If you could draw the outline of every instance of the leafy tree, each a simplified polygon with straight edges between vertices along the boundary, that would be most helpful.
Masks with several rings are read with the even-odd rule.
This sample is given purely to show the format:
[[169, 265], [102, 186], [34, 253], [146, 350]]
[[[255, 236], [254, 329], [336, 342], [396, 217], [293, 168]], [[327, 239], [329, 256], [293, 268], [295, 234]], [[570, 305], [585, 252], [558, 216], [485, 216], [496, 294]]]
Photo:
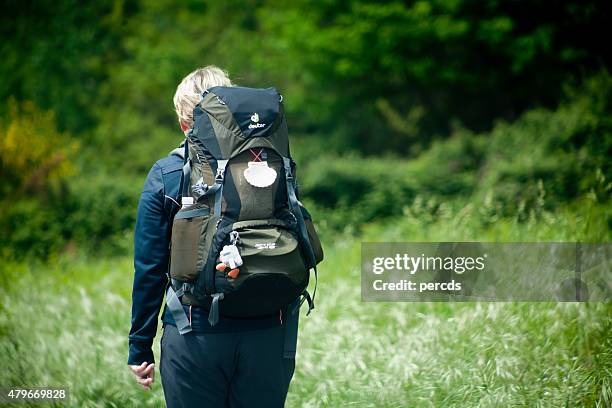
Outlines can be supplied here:
[[522, 1], [515, 2], [462, 0], [394, 1], [375, 2], [366, 0], [313, 2], [303, 0], [281, 4], [268, 3], [259, 11], [258, 17], [270, 57], [266, 68], [284, 77], [294, 101], [293, 113], [307, 118], [294, 121], [305, 131], [333, 134], [338, 149], [356, 148], [370, 154], [386, 150], [402, 152], [417, 151], [428, 144], [434, 135], [448, 134], [454, 121], [473, 130], [487, 129], [495, 118], [513, 119], [526, 108], [540, 105], [555, 106], [561, 94], [560, 83], [610, 64], [612, 55], [601, 39], [607, 37], [609, 9], [608, 2], [590, 1], [572, 1], [557, 3]]
[[0, 173], [3, 181], [0, 185], [0, 201], [5, 198], [14, 203], [24, 193], [36, 196], [46, 196], [51, 183], [62, 180], [74, 173], [73, 161], [78, 144], [65, 133], [58, 132], [56, 128], [55, 116], [53, 112], [39, 110], [32, 102], [25, 102], [20, 105], [14, 100], [10, 99], [8, 109], [8, 118], [0, 126]]
[[[48, 0], [22, 1], [9, 0], [2, 3], [0, 17], [0, 34], [4, 40], [0, 44], [0, 78], [0, 101], [6, 101], [11, 95], [19, 100], [31, 100], [44, 109], [55, 110], [59, 128], [76, 135], [95, 126], [92, 107], [100, 103], [99, 86], [108, 76], [108, 69], [123, 60], [125, 55], [117, 44], [122, 35], [125, 22], [135, 9], [133, 1], [107, 0], [91, 2], [82, 2], [74, 0], [52, 1]], [[7, 106], [0, 106], [0, 112], [4, 112]]]

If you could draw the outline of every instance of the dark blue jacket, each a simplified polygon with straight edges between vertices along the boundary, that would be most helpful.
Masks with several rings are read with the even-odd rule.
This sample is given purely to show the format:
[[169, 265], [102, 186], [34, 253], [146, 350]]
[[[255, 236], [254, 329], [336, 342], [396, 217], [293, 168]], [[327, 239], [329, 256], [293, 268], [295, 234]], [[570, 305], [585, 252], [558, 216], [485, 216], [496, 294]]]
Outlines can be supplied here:
[[[132, 297], [132, 310], [131, 329], [129, 335], [129, 351], [128, 364], [140, 364], [144, 361], [154, 362], [152, 346], [157, 329], [158, 318], [168, 281], [167, 276], [169, 261], [172, 218], [179, 207], [178, 199], [183, 160], [178, 153], [174, 153], [156, 162], [148, 174], [139, 202], [134, 241], [134, 279]], [[191, 314], [193, 332], [229, 332], [271, 327], [280, 325], [279, 319], [272, 317], [264, 319], [227, 319], [221, 318], [216, 326], [212, 327], [208, 324], [207, 317], [208, 311], [195, 307], [191, 310], [185, 305], [187, 312]], [[170, 313], [165, 307], [162, 319], [164, 324], [175, 324]]]

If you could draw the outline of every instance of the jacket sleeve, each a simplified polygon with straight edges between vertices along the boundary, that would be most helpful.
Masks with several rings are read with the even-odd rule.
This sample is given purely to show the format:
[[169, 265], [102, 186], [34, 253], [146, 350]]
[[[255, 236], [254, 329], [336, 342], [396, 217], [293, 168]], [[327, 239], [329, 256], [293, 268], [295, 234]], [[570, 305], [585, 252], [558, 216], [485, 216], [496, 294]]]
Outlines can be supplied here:
[[164, 187], [161, 168], [156, 163], [149, 173], [139, 202], [134, 241], [134, 278], [132, 296], [132, 308], [131, 329], [129, 335], [129, 351], [128, 364], [140, 364], [145, 361], [149, 363], [155, 362], [151, 346], [157, 330], [158, 315], [162, 304], [167, 281], [167, 272], [169, 256], [169, 236], [168, 231], [170, 224], [164, 209]]

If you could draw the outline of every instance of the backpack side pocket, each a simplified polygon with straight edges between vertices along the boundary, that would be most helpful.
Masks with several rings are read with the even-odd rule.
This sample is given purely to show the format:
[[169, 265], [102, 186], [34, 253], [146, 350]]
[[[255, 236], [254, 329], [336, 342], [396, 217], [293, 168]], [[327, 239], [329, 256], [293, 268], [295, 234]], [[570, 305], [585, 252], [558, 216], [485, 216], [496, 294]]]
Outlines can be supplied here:
[[304, 222], [307, 230], [308, 236], [309, 241], [315, 256], [316, 264], [319, 264], [324, 258], [324, 254], [321, 242], [316, 231], [310, 214], [303, 205], [300, 204], [300, 209], [302, 212], [304, 218]]
[[181, 281], [187, 282], [196, 281], [198, 274], [198, 262], [200, 255], [200, 243], [202, 234], [207, 228], [210, 217], [210, 209], [207, 207], [191, 208], [181, 209], [175, 216], [172, 228], [170, 259], [170, 273], [171, 277]]
[[324, 255], [321, 243], [317, 234], [313, 223], [310, 218], [305, 218], [304, 222], [308, 233], [308, 237], [315, 256], [316, 263], [318, 264], [324, 259]]

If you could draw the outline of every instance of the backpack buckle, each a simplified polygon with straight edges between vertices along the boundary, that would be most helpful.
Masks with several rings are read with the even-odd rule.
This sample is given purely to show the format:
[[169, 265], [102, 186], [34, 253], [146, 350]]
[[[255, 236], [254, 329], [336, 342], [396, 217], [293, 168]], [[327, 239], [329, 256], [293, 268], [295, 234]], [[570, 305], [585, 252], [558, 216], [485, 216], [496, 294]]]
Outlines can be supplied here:
[[293, 175], [290, 166], [286, 167], [285, 166], [286, 177], [286, 181], [291, 184], [295, 186], [294, 176]]
[[182, 288], [183, 293], [188, 293], [192, 292], [193, 286], [193, 284], [184, 282], [182, 285], [181, 290]]
[[289, 211], [290, 216], [291, 214], [292, 220], [292, 225], [297, 225], [298, 223], [297, 217], [295, 215], [292, 211]]
[[240, 237], [238, 232], [234, 230], [235, 231], [231, 231], [229, 237], [230, 235], [230, 243], [233, 245], [240, 243]]
[[287, 168], [286, 171], [286, 180], [291, 183], [293, 183], [294, 179], [291, 171], [290, 168]]
[[223, 182], [224, 176], [224, 169], [217, 169], [217, 171], [215, 177], [215, 181], [219, 184], [221, 184]]

